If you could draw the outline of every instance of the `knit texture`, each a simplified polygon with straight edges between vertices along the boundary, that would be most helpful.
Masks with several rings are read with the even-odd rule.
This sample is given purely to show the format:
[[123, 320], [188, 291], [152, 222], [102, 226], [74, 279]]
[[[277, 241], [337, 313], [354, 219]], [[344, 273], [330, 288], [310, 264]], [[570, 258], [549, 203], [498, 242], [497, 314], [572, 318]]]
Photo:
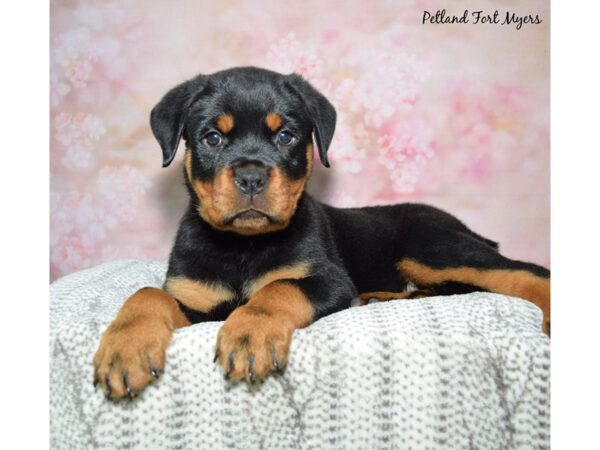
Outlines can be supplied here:
[[50, 285], [50, 442], [53, 449], [316, 449], [522, 449], [549, 448], [550, 374], [550, 341], [541, 331], [542, 312], [535, 305], [520, 299], [488, 293], [392, 301], [348, 309], [322, 319], [294, 334], [288, 366], [282, 375], [271, 376], [253, 387], [226, 381], [220, 368], [212, 362], [219, 322], [201, 323], [176, 331], [167, 355], [165, 374], [132, 401], [111, 402], [104, 399], [100, 389], [93, 389], [91, 362], [105, 328], [115, 316], [124, 300], [142, 286], [162, 286], [167, 264], [155, 261], [118, 261], [69, 275]]

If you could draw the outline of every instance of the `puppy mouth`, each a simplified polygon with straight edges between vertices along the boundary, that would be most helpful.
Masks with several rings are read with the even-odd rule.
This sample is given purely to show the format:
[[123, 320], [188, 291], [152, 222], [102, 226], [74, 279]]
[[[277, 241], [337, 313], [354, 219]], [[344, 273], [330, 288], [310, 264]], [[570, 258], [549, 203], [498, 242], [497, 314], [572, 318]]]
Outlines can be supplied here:
[[248, 209], [238, 213], [231, 218], [231, 222], [237, 219], [239, 220], [260, 219], [265, 218], [270, 219], [269, 215], [261, 211], [254, 209]]
[[262, 225], [266, 226], [271, 223], [279, 223], [279, 220], [264, 211], [252, 208], [249, 208], [234, 214], [224, 221], [224, 225], [232, 225], [235, 227], [259, 227]]

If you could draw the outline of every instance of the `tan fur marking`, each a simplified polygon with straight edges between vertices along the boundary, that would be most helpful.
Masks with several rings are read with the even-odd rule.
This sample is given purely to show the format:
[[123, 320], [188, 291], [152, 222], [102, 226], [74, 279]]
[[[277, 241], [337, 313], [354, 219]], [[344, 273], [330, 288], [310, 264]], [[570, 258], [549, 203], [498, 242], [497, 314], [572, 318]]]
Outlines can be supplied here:
[[541, 308], [544, 314], [545, 322], [549, 322], [550, 314], [550, 279], [537, 276], [525, 270], [491, 269], [478, 269], [470, 267], [463, 267], [438, 269], [430, 267], [407, 257], [396, 264], [397, 269], [410, 280], [421, 286], [428, 286], [450, 281], [463, 283], [477, 286], [489, 291], [522, 298], [531, 301]]
[[244, 295], [249, 298], [256, 294], [259, 290], [275, 281], [290, 279], [301, 279], [307, 277], [310, 272], [310, 265], [307, 263], [302, 263], [295, 265], [281, 267], [263, 274], [250, 282], [244, 288]]
[[234, 126], [234, 119], [231, 114], [223, 113], [218, 116], [216, 124], [217, 128], [220, 132], [224, 134], [228, 134], [232, 130]]
[[270, 206], [269, 210], [276, 214], [282, 222], [277, 229], [282, 229], [286, 227], [294, 214], [296, 210], [298, 201], [304, 189], [307, 180], [306, 176], [297, 180], [290, 181], [280, 168], [273, 168], [268, 191], [266, 195]]
[[402, 291], [404, 292], [396, 292], [376, 291], [371, 292], [361, 293], [357, 296], [361, 299], [367, 301], [373, 298], [380, 300], [403, 299], [409, 298], [412, 292]]
[[192, 169], [192, 151], [188, 148], [185, 153], [184, 165], [186, 174], [189, 181], [193, 184]]
[[[143, 288], [128, 298], [113, 321], [106, 330], [94, 358], [94, 378], [109, 396], [116, 398], [133, 395], [154, 379], [153, 369], [157, 374], [164, 368], [166, 351], [171, 339], [172, 334], [175, 329], [191, 325], [179, 308], [174, 298], [165, 291], [155, 288]], [[123, 382], [126, 374], [129, 391]]]
[[313, 168], [314, 156], [313, 144], [308, 144], [306, 150], [307, 166], [307, 170], [306, 179], [308, 179], [312, 173]]
[[233, 364], [229, 377], [233, 379], [244, 379], [251, 381], [265, 377], [269, 372], [286, 365], [293, 332], [310, 324], [313, 320], [314, 312], [311, 302], [297, 286], [285, 281], [276, 281], [260, 289], [246, 304], [235, 309], [225, 322], [218, 334], [216, 352], [219, 362], [227, 374], [229, 367], [229, 357], [233, 355]]
[[233, 180], [233, 173], [231, 168], [222, 169], [217, 173], [212, 181], [205, 181], [191, 178], [191, 152], [186, 153], [185, 167], [193, 189], [199, 199], [198, 212], [203, 219], [216, 228], [219, 228], [221, 223], [236, 209], [237, 194]]
[[114, 321], [110, 324], [109, 329], [125, 323], [142, 320], [146, 318], [150, 318], [154, 319], [159, 318], [165, 322], [171, 330], [185, 326], [190, 324], [186, 317], [179, 309], [173, 297], [161, 289], [148, 287], [139, 290], [126, 300]]
[[308, 326], [312, 321], [314, 311], [311, 303], [301, 289], [291, 283], [281, 280], [272, 283], [266, 286], [259, 291], [250, 299], [246, 305], [250, 307], [255, 307], [268, 312], [269, 314], [290, 320], [295, 328], [302, 328]]
[[269, 112], [265, 118], [265, 122], [269, 129], [273, 132], [277, 131], [281, 126], [282, 124], [282, 119], [280, 115], [274, 112]]
[[360, 305], [364, 305], [368, 304], [371, 299], [375, 299], [380, 302], [384, 301], [400, 299], [415, 299], [427, 297], [434, 295], [432, 291], [421, 289], [423, 290], [410, 291], [394, 292], [380, 291], [376, 291], [361, 293], [357, 296], [361, 299]]
[[230, 289], [225, 286], [217, 284], [211, 284], [182, 277], [169, 277], [165, 284], [165, 290], [182, 303], [193, 310], [205, 313], [210, 311], [221, 303], [235, 299], [235, 293]]

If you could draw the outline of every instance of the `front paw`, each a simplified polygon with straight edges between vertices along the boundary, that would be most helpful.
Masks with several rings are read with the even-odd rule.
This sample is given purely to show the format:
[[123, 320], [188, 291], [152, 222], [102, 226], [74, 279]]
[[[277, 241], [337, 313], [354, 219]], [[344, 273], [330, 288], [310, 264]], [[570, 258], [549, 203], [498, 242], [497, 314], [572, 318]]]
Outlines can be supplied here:
[[149, 383], [153, 380], [158, 378], [164, 368], [166, 351], [171, 338], [172, 332], [164, 322], [148, 317], [135, 317], [125, 320], [114, 320], [104, 333], [98, 350], [94, 358], [94, 385], [100, 384], [107, 399], [126, 397], [132, 398]]
[[258, 379], [262, 379], [273, 370], [282, 371], [286, 364], [292, 336], [294, 329], [293, 323], [284, 316], [273, 314], [258, 307], [246, 305], [240, 307], [233, 312], [225, 322], [218, 334], [215, 357], [225, 372], [227, 378], [238, 380], [244, 379], [251, 383]]

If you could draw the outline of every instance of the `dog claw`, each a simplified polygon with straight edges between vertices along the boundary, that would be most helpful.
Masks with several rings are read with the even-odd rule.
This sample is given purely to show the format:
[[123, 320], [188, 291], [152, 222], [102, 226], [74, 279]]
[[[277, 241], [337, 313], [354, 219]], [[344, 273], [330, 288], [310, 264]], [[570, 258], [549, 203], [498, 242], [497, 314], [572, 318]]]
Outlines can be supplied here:
[[127, 394], [130, 400], [133, 399], [133, 393], [129, 385], [128, 380], [128, 374], [126, 373], [124, 373], [123, 378], [123, 383], [126, 389], [127, 393]]
[[160, 377], [161, 373], [161, 372], [154, 367], [150, 358], [148, 356], [147, 359], [147, 364], [150, 372], [155, 379], [157, 379]]
[[112, 392], [112, 388], [110, 382], [109, 377], [107, 374], [105, 378], [106, 391], [105, 396], [108, 401], [111, 397]]
[[281, 372], [283, 370], [281, 365], [275, 354], [275, 353], [273, 350], [272, 357], [273, 361], [273, 365], [276, 370], [276, 371]]
[[252, 355], [251, 354], [248, 358], [248, 371], [250, 383], [252, 384], [255, 382], [254, 363], [254, 356]]
[[215, 363], [218, 359], [220, 355], [220, 352], [218, 351], [216, 351], [214, 356], [213, 363]]
[[233, 370], [234, 366], [234, 361], [235, 353], [233, 352], [231, 352], [228, 359], [228, 367], [227, 371], [225, 375], [225, 378], [228, 380], [230, 375]]

